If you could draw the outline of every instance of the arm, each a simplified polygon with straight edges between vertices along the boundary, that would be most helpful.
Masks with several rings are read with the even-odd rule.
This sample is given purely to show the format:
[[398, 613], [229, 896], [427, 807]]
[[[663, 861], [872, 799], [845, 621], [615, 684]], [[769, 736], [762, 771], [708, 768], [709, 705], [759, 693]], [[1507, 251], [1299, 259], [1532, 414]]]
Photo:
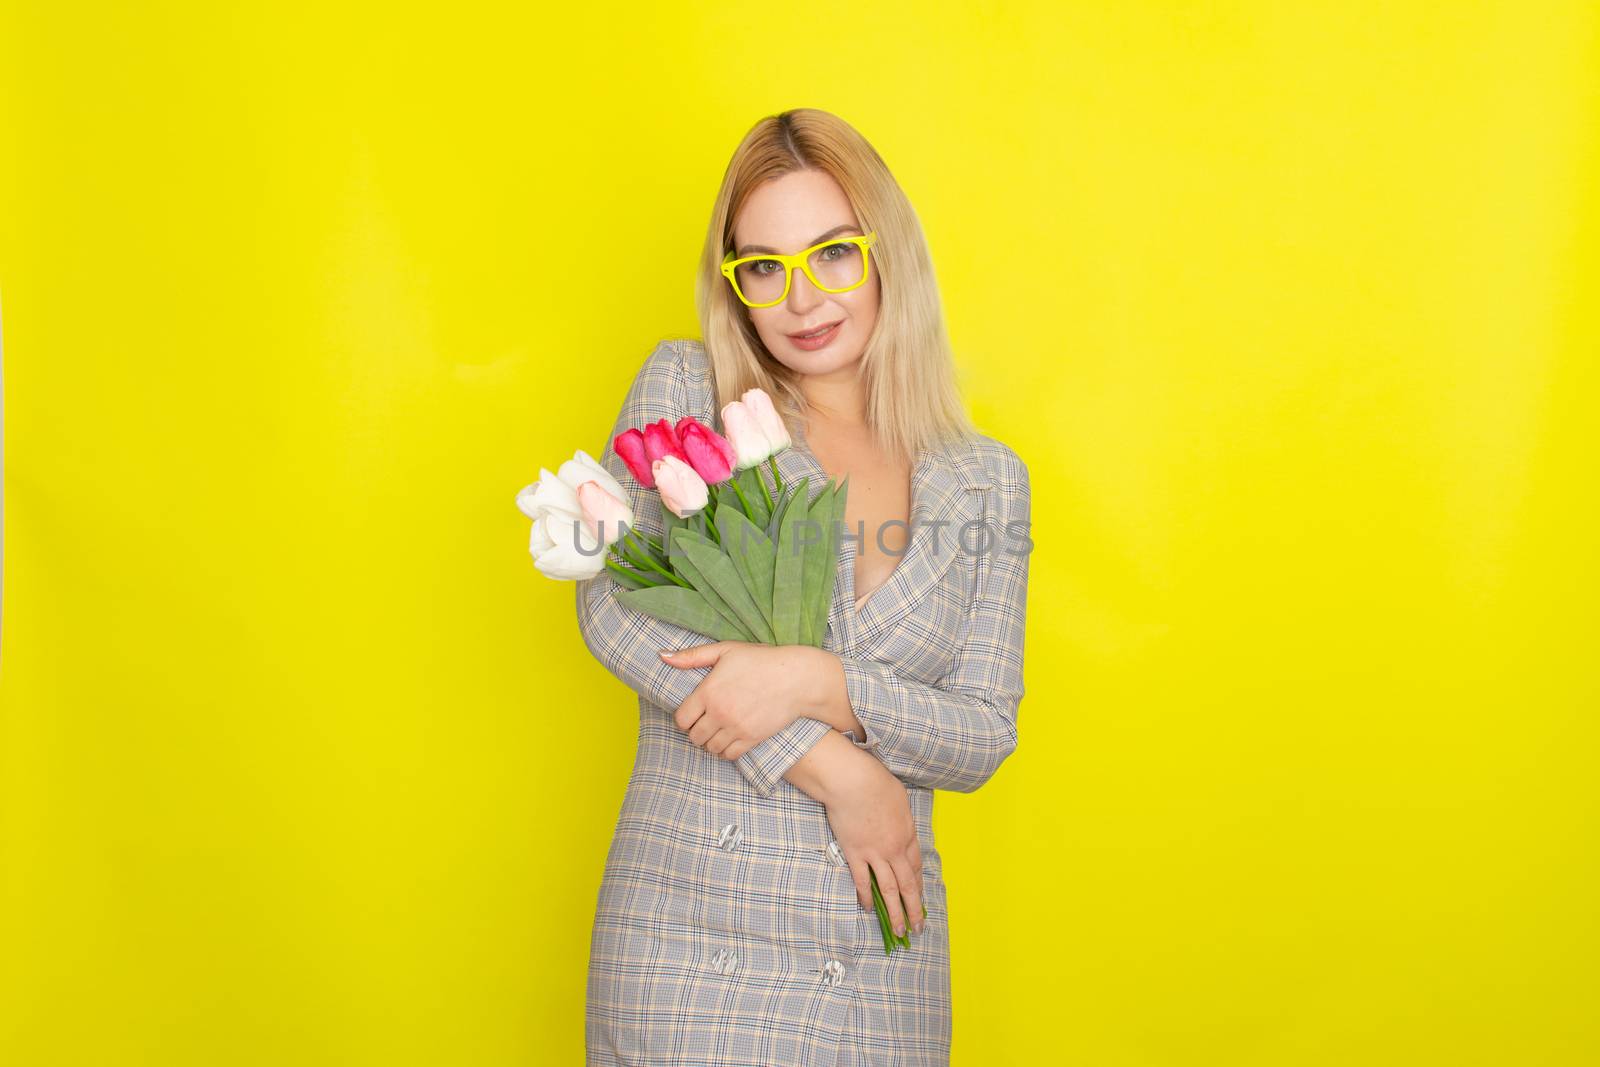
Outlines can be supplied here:
[[[858, 746], [853, 745], [837, 730], [829, 728], [823, 731], [818, 741], [806, 752], [788, 766], [782, 776], [798, 789], [826, 806], [835, 802], [867, 768], [876, 762]], [[860, 762], [864, 757], [868, 763], [865, 769]], [[801, 719], [810, 723], [817, 720]]]
[[822, 710], [808, 712], [843, 728], [843, 736], [859, 748], [872, 750], [903, 783], [970, 793], [986, 782], [1017, 746], [1017, 712], [1023, 693], [1023, 653], [1029, 561], [1031, 510], [1031, 490], [1027, 466], [1009, 451], [1000, 481], [1003, 514], [994, 549], [980, 561], [979, 592], [966, 622], [966, 637], [947, 681], [936, 687], [904, 679], [887, 663], [832, 655]]
[[[710, 672], [710, 668], [679, 669], [662, 661], [657, 650], [683, 648], [708, 642], [712, 638], [624, 607], [614, 594], [618, 584], [608, 570], [577, 584], [576, 602], [579, 627], [588, 650], [618, 679], [671, 715]], [[682, 415], [691, 412], [691, 388], [680, 348], [671, 342], [661, 342], [647, 359], [635, 378], [598, 462], [615, 477], [628, 493], [638, 530], [660, 538], [664, 527], [660, 494], [638, 483], [614, 449], [614, 438], [626, 430], [665, 418], [675, 424]], [[755, 790], [769, 795], [785, 772], [831, 728], [818, 720], [802, 717], [741, 755], [735, 763]]]

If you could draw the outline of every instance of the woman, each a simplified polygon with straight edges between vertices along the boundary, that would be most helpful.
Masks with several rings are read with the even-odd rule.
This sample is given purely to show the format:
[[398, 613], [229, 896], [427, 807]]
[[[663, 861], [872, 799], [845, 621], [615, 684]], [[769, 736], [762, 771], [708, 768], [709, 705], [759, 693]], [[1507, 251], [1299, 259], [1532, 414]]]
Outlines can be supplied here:
[[[586, 1035], [589, 1064], [835, 1065], [948, 1063], [952, 1032], [946, 894], [931, 822], [934, 789], [974, 791], [1015, 748], [1022, 675], [1030, 497], [1027, 467], [1006, 445], [975, 432], [963, 412], [927, 249], [914, 212], [873, 148], [843, 120], [803, 108], [761, 120], [742, 141], [723, 178], [700, 268], [697, 296], [704, 341], [662, 342], [635, 378], [612, 434], [690, 413], [710, 427], [724, 404], [759, 386], [775, 398], [795, 441], [776, 458], [786, 484], [850, 476], [838, 579], [824, 648], [715, 641], [620, 606], [609, 571], [578, 585], [578, 620], [589, 650], [641, 696], [638, 752], [604, 871], [590, 948]], [[638, 485], [609, 444], [600, 461], [631, 492], [637, 527], [661, 534], [660, 497]], [[886, 954], [871, 898], [871, 870], [899, 933], [909, 930], [911, 947]]]

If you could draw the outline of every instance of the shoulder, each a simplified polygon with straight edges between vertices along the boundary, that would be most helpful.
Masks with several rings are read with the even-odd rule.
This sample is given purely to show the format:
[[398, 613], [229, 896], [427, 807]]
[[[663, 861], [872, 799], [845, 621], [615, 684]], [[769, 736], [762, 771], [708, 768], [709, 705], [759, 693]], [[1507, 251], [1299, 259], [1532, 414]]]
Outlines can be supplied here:
[[1029, 473], [1026, 463], [1011, 447], [992, 436], [977, 434], [970, 440], [971, 455], [987, 474], [992, 486], [1003, 494], [1011, 496], [1026, 495], [1029, 491]]
[[683, 376], [684, 366], [683, 341], [675, 339], [660, 339], [645, 358], [639, 370], [639, 377], [654, 380], [680, 380]]
[[710, 370], [709, 357], [701, 340], [690, 338], [680, 338], [665, 342], [674, 346], [685, 369], [692, 378], [703, 378], [709, 376]]
[[663, 338], [657, 342], [635, 374], [630, 394], [630, 404], [636, 407], [648, 407], [654, 418], [669, 417], [674, 423], [684, 415], [692, 415], [709, 427], [714, 416], [715, 394], [709, 358], [701, 341], [687, 338]]
[[702, 340], [690, 338], [678, 338], [663, 343], [672, 345], [677, 354], [679, 372], [683, 377], [688, 413], [693, 414], [709, 427], [715, 416], [716, 400], [713, 369]]
[[665, 338], [657, 341], [635, 372], [632, 390], [634, 397], [653, 399], [657, 402], [679, 408], [686, 405], [697, 389], [697, 383], [703, 376], [696, 363], [705, 357], [698, 343], [678, 338]]

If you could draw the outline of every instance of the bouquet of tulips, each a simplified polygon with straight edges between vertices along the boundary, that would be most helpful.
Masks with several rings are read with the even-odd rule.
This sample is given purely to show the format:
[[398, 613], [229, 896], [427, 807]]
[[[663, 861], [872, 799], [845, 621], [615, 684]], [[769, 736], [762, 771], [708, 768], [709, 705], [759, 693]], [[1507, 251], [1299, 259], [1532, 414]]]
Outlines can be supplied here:
[[[617, 435], [612, 446], [639, 484], [660, 492], [664, 530], [660, 539], [634, 529], [629, 495], [602, 466], [581, 449], [554, 474], [541, 467], [541, 479], [518, 492], [517, 505], [533, 522], [530, 550], [538, 570], [555, 579], [584, 580], [609, 570], [618, 585], [615, 596], [632, 609], [718, 640], [821, 646], [826, 634], [838, 559], [837, 527], [842, 521], [849, 481], [829, 481], [812, 497], [807, 478], [786, 486], [774, 458], [793, 442], [766, 392], [753, 388], [721, 409], [725, 437], [686, 414], [674, 424], [666, 419]], [[895, 935], [874, 873], [871, 890], [888, 954], [896, 944], [909, 948], [908, 935]]]

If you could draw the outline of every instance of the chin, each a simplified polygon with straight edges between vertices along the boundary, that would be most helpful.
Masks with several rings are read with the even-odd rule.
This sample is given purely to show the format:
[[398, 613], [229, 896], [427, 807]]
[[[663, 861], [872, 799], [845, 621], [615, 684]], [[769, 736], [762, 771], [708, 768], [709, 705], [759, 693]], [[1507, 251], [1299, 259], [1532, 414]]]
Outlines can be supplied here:
[[831, 373], [848, 367], [858, 361], [861, 355], [861, 351], [833, 351], [830, 345], [830, 350], [814, 352], [797, 351], [791, 350], [785, 352], [780, 361], [792, 370], [809, 375], [819, 375]]

